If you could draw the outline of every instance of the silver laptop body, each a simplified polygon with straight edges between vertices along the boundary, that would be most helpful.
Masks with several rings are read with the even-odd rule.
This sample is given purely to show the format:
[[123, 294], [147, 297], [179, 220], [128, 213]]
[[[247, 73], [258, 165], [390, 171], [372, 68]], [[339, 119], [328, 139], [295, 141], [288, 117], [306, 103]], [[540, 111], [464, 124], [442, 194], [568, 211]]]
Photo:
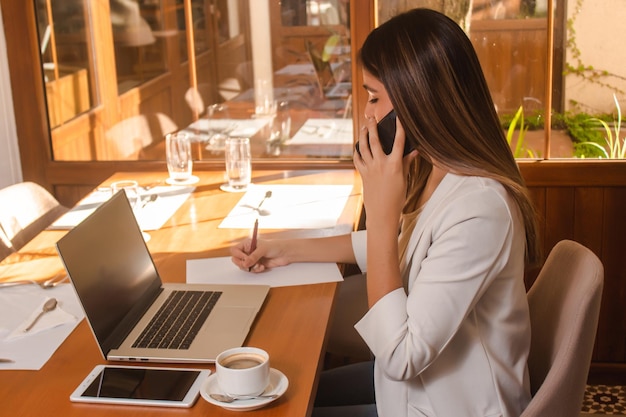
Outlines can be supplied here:
[[[158, 362], [200, 363], [213, 362], [222, 350], [242, 345], [269, 291], [269, 285], [255, 285], [163, 284], [152, 259], [125, 193], [122, 191], [113, 196], [57, 242], [57, 250], [64, 264], [104, 358], [108, 360]], [[164, 313], [156, 324], [157, 336], [167, 336], [164, 341], [158, 341], [151, 335], [146, 335], [143, 330], [173, 291], [193, 292], [192, 299], [201, 300], [192, 317], [206, 315], [206, 304], [214, 304], [205, 321], [194, 318], [189, 325], [174, 324], [174, 330], [167, 332], [161, 322], [171, 317], [170, 313]], [[179, 293], [174, 303], [179, 310], [190, 305], [190, 301], [182, 301], [184, 294]], [[197, 331], [196, 337], [192, 337], [193, 330]]]

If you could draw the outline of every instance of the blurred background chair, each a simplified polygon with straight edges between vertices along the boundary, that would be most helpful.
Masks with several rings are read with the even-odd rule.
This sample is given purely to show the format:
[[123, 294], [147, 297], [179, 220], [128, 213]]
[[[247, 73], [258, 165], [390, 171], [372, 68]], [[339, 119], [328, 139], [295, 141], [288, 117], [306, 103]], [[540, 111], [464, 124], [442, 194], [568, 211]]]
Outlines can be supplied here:
[[604, 271], [603, 265], [593, 252], [579, 243], [569, 240], [563, 240], [556, 244], [549, 255], [536, 280], [528, 292], [531, 321], [531, 346], [528, 364], [533, 398], [521, 417], [579, 417], [595, 340], [603, 287]]
[[168, 116], [162, 113], [155, 113], [151, 114], [142, 114], [125, 119], [117, 123], [106, 132], [108, 160], [137, 160], [142, 149], [153, 143], [162, 140], [166, 134], [178, 130], [176, 123]]
[[42, 186], [32, 182], [22, 182], [0, 189], [0, 260], [21, 248], [40, 232], [46, 228], [69, 209], [62, 205]]

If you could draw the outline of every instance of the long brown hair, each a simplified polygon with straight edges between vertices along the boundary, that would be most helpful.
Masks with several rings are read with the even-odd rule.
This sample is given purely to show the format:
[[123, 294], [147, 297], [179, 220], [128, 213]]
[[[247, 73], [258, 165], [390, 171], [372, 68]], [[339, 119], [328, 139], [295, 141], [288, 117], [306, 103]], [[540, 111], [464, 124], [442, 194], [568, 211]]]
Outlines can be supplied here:
[[487, 177], [499, 181], [507, 190], [519, 207], [524, 220], [526, 235], [526, 259], [529, 264], [539, 263], [541, 255], [537, 231], [536, 214], [523, 179], [503, 131], [480, 64], [472, 44], [459, 25], [445, 15], [433, 10], [418, 8], [393, 17], [370, 33], [360, 51], [359, 58], [364, 69], [382, 82], [410, 141], [420, 153], [409, 179], [409, 198], [418, 198], [431, 170], [431, 159], [452, 172], [462, 175]]

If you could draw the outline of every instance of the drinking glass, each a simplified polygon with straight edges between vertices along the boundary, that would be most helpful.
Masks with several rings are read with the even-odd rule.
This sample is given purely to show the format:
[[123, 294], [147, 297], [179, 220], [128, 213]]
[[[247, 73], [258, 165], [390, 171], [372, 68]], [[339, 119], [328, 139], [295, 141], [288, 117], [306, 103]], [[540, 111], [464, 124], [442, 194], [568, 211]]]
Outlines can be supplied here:
[[170, 178], [173, 182], [183, 182], [191, 179], [192, 173], [193, 161], [191, 151], [191, 141], [189, 135], [183, 132], [166, 134], [166, 158], [168, 170]]
[[139, 192], [139, 187], [137, 181], [131, 180], [120, 180], [122, 181], [117, 181], [111, 184], [111, 191], [114, 196], [118, 191], [123, 190], [131, 206], [134, 210], [138, 207], [140, 199]]
[[228, 181], [228, 186], [234, 190], [245, 190], [250, 183], [251, 179], [251, 160], [250, 139], [246, 138], [228, 137], [225, 143], [225, 160], [226, 174]]
[[289, 110], [289, 101], [278, 101], [274, 104], [276, 110], [271, 121], [271, 129], [269, 141], [276, 144], [281, 144], [289, 140], [291, 129], [291, 118]]
[[209, 142], [207, 148], [213, 150], [220, 150], [224, 148], [226, 137], [227, 139], [229, 133], [234, 129], [234, 124], [230, 118], [228, 107], [224, 104], [212, 104], [207, 109]]

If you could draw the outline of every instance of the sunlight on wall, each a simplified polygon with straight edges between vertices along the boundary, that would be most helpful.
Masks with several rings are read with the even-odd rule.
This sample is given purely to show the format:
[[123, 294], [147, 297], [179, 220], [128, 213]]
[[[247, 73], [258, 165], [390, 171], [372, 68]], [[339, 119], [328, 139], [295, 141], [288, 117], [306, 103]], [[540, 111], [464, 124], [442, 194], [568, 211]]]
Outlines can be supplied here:
[[[565, 99], [566, 109], [570, 109], [572, 100], [581, 104], [582, 110], [591, 113], [615, 111], [612, 93], [616, 93], [620, 103], [626, 105], [626, 57], [623, 53], [623, 35], [624, 29], [623, 22], [626, 15], [626, 3], [622, 0], [603, 0], [601, 7], [596, 0], [568, 0], [568, 20], [575, 16], [574, 31], [576, 44], [580, 52], [580, 63], [586, 67], [591, 67], [600, 71], [605, 71], [609, 74], [600, 77], [600, 81], [610, 86], [604, 86], [584, 80], [580, 76], [568, 75], [565, 81]], [[566, 61], [571, 65], [577, 66], [579, 62], [572, 57], [572, 51], [568, 49]], [[577, 5], [581, 5], [580, 9], [576, 15]]]
[[0, 11], [0, 188], [22, 181], [22, 175], [17, 138], [10, 80], [5, 38], [1, 10]]

